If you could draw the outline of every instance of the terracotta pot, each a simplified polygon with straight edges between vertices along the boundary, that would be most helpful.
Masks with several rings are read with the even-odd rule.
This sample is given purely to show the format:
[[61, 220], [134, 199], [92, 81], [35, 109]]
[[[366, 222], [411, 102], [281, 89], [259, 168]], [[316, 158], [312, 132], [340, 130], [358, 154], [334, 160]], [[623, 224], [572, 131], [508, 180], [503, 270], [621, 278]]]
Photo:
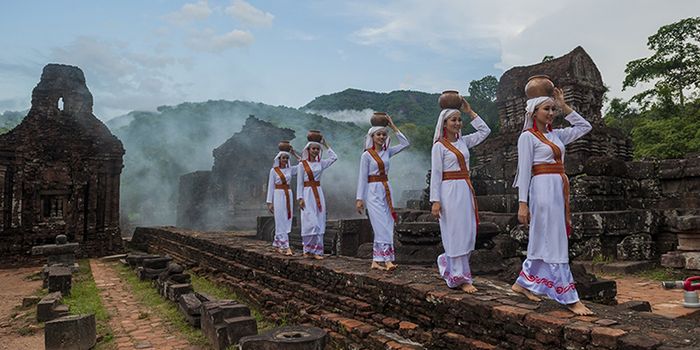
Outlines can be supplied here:
[[383, 112], [375, 112], [370, 119], [370, 124], [373, 126], [379, 126], [384, 127], [388, 126], [389, 122], [388, 118], [387, 117], [387, 113]]
[[443, 109], [460, 109], [462, 102], [462, 96], [460, 96], [458, 91], [452, 90], [443, 91], [438, 100], [439, 106]]
[[553, 96], [554, 92], [554, 85], [549, 76], [545, 75], [536, 75], [529, 78], [527, 83], [525, 87], [525, 93], [528, 99], [544, 96]]
[[317, 142], [321, 142], [322, 138], [322, 135], [320, 131], [318, 130], [309, 130], [307, 136], [307, 140], [310, 141]]
[[292, 147], [289, 141], [285, 140], [279, 142], [278, 147], [280, 151], [289, 152], [291, 151]]

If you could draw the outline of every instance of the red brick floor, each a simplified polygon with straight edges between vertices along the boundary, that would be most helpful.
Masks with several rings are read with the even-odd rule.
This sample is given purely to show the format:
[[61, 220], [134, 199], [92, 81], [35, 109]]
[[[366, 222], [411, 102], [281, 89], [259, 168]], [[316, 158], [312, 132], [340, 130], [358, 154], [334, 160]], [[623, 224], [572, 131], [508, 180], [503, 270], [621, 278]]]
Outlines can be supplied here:
[[114, 263], [106, 263], [92, 259], [90, 263], [94, 279], [100, 292], [103, 304], [111, 315], [110, 324], [119, 350], [146, 349], [171, 350], [198, 350], [202, 347], [192, 345], [181, 335], [168, 328], [168, 324], [156, 316], [143, 305], [139, 303], [133, 294], [128, 283], [120, 279]]

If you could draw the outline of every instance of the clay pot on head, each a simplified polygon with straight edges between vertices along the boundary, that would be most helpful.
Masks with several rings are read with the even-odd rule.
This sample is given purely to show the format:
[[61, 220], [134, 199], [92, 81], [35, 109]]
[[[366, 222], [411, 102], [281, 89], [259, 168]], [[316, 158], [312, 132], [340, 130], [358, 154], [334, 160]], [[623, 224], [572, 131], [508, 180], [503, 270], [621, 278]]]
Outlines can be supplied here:
[[387, 117], [387, 113], [383, 112], [374, 112], [374, 113], [370, 119], [370, 122], [371, 126], [379, 126], [384, 127], [388, 126], [389, 122], [388, 118]]
[[452, 90], [443, 91], [438, 100], [439, 105], [441, 109], [459, 109], [462, 105], [463, 100], [458, 91]]
[[289, 141], [285, 140], [279, 142], [278, 147], [280, 151], [289, 152], [291, 151], [292, 147]]
[[525, 93], [528, 99], [545, 96], [554, 96], [554, 85], [549, 76], [545, 75], [536, 75], [529, 78], [527, 83], [525, 87]]
[[307, 139], [308, 141], [317, 142], [321, 142], [322, 138], [322, 135], [320, 131], [318, 130], [309, 130], [307, 134]]

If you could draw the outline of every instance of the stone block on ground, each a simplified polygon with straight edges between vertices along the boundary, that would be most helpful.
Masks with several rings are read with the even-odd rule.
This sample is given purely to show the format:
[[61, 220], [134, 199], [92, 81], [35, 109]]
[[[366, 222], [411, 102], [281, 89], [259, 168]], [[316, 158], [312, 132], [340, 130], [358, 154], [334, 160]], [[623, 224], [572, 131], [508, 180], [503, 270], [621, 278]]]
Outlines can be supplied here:
[[173, 258], [167, 257], [159, 257], [155, 258], [152, 258], [144, 259], [142, 263], [143, 268], [148, 268], [156, 270], [156, 269], [160, 270], [161, 269], [167, 269], [168, 265], [172, 259]]
[[73, 315], [65, 316], [45, 323], [45, 350], [85, 350], [92, 349], [96, 344], [96, 322], [94, 313], [86, 315]]
[[67, 311], [59, 307], [61, 306], [60, 302], [62, 298], [61, 292], [53, 292], [45, 296], [38, 302], [37, 307], [37, 321], [44, 322], [52, 320], [66, 315]]
[[41, 299], [40, 297], [36, 296], [27, 296], [29, 297], [24, 297], [22, 301], [22, 307], [28, 307], [37, 304]]
[[272, 350], [283, 349], [306, 350], [324, 350], [327, 342], [327, 333], [323, 329], [315, 327], [295, 326], [289, 326], [274, 329], [259, 335], [248, 336], [241, 338], [239, 343], [242, 350]]
[[129, 265], [133, 268], [137, 268], [138, 267], [143, 266], [143, 261], [146, 259], [150, 259], [162, 257], [160, 255], [156, 255], [143, 253], [131, 253], [127, 255], [125, 259]]
[[662, 255], [660, 262], [661, 266], [671, 268], [685, 268], [685, 258], [680, 251], [671, 251]]
[[187, 283], [185, 284], [171, 284], [166, 288], [167, 294], [167, 298], [176, 303], [181, 295], [193, 292], [192, 284]]
[[[248, 307], [231, 300], [217, 300], [211, 301], [203, 302], [201, 308], [201, 327], [202, 331], [212, 345], [217, 350], [222, 350], [236, 343], [243, 336], [256, 334], [257, 330], [255, 320], [250, 317], [250, 311]], [[249, 333], [253, 328], [255, 324], [255, 333]]]
[[154, 269], [143, 267], [137, 267], [136, 270], [137, 276], [138, 276], [140, 280], [152, 280], [157, 279], [160, 274], [166, 270], [164, 269]]
[[70, 268], [62, 266], [48, 266], [47, 287], [49, 292], [60, 292], [64, 295], [69, 295], [70, 293], [72, 282], [72, 274]]
[[257, 334], [257, 325], [256, 321], [253, 317], [249, 316], [240, 316], [238, 317], [228, 318], [224, 319], [224, 323], [226, 326], [228, 340], [230, 344], [237, 344], [242, 337], [249, 336]]
[[201, 310], [202, 302], [195, 293], [187, 293], [180, 296], [178, 300], [178, 304], [180, 305], [182, 310], [186, 313], [192, 315], [201, 315]]
[[571, 271], [576, 283], [576, 289], [581, 299], [588, 300], [604, 304], [612, 305], [616, 304], [617, 287], [615, 281], [599, 279], [596, 276], [586, 272], [585, 268], [579, 264], [571, 264]]
[[201, 322], [201, 305], [202, 303], [195, 293], [188, 293], [180, 296], [178, 300], [178, 308], [185, 318], [188, 323], [192, 326], [196, 328], [200, 328]]

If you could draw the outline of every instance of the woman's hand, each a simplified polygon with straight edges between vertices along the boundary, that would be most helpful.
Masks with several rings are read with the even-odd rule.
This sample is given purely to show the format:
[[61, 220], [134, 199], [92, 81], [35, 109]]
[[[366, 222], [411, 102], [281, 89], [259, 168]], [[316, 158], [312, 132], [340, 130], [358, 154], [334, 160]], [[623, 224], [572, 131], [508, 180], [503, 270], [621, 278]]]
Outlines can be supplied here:
[[267, 207], [269, 212], [273, 214], [274, 214], [274, 207], [272, 203], [267, 203]]
[[554, 97], [555, 102], [558, 106], [564, 113], [566, 115], [567, 115], [573, 112], [573, 110], [565, 101], [564, 94], [563, 92], [560, 88], [556, 87], [554, 89], [554, 94], [553, 99]]
[[324, 146], [325, 146], [326, 149], [329, 149], [330, 147], [330, 146], [326, 139], [325, 138], [324, 136], [323, 138], [322, 138], [320, 143]]
[[388, 125], [394, 132], [398, 132], [399, 130], [395, 124], [394, 123], [391, 117], [387, 114], [386, 116], [388, 121]]
[[356, 208], [358, 213], [360, 214], [364, 214], [365, 208], [364, 209], [364, 204], [363, 200], [358, 200], [360, 199], [356, 200]]
[[460, 108], [461, 111], [466, 114], [469, 115], [472, 120], [474, 120], [478, 115], [472, 109], [470, 105], [465, 98], [462, 98], [462, 104]]
[[290, 152], [297, 160], [298, 161], [302, 160], [301, 159], [301, 158], [293, 148], [292, 149], [291, 147]]
[[530, 220], [530, 214], [528, 204], [524, 202], [519, 202], [518, 216], [518, 220], [521, 224], [526, 225], [528, 225]]
[[441, 215], [441, 206], [440, 202], [433, 202], [431, 210], [431, 213], [435, 218], [440, 219]]
[[305, 208], [305, 201], [303, 199], [299, 199], [298, 202], [298, 204], [301, 210], [304, 210]]

